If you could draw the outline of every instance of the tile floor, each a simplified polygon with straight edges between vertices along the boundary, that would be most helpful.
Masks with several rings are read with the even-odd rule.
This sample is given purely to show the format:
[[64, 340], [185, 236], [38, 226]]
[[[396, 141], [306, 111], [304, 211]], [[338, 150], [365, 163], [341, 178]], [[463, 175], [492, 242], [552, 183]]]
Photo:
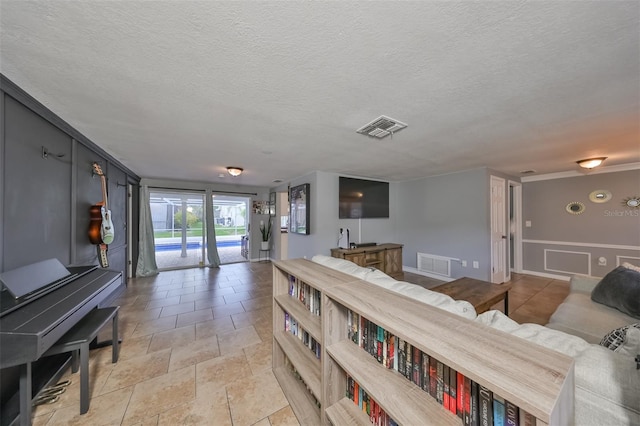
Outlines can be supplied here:
[[[73, 382], [57, 403], [35, 407], [33, 425], [256, 425], [261, 426], [294, 425], [298, 423], [271, 370], [272, 327], [271, 265], [268, 261], [225, 265], [218, 269], [200, 268], [161, 272], [157, 277], [132, 279], [126, 291], [117, 302], [121, 306], [119, 323], [122, 342], [119, 362], [111, 364], [111, 347], [93, 350], [90, 357], [91, 407], [86, 415], [79, 415], [79, 375], [67, 373]], [[568, 293], [568, 282], [522, 275], [513, 275], [510, 296], [511, 317], [518, 321], [544, 324], [552, 312]], [[439, 281], [408, 273], [404, 279], [428, 287], [438, 285]], [[108, 338], [110, 331], [105, 329], [101, 334]]]

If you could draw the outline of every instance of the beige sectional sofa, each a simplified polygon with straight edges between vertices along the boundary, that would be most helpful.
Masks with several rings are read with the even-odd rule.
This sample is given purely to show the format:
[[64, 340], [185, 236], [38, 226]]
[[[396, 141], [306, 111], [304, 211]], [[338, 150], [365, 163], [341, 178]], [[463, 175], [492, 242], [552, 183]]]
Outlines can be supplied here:
[[[636, 369], [635, 353], [640, 353], [640, 329], [631, 328], [625, 351], [616, 352], [597, 344], [605, 335], [614, 328], [636, 322], [632, 317], [625, 318], [613, 312], [606, 311], [607, 317], [597, 305], [592, 312], [593, 318], [588, 313], [588, 302], [581, 296], [572, 296], [579, 293], [589, 294], [587, 282], [594, 285], [587, 277], [577, 277], [571, 282], [572, 293], [558, 309], [549, 326], [533, 324], [518, 324], [499, 311], [490, 311], [477, 315], [472, 305], [465, 301], [457, 301], [445, 295], [428, 290], [420, 286], [396, 280], [379, 271], [360, 267], [346, 260], [319, 255], [311, 260], [371, 283], [405, 295], [480, 323], [560, 352], [575, 358], [575, 425], [640, 425], [640, 370]], [[577, 318], [573, 321], [572, 315], [578, 309], [583, 320]], [[601, 315], [601, 320], [596, 319], [595, 315]], [[587, 323], [594, 327], [588, 328]]]
[[640, 322], [640, 320], [627, 315], [616, 309], [591, 301], [591, 292], [599, 282], [600, 278], [583, 275], [573, 275], [570, 280], [570, 293], [552, 315], [546, 326], [553, 329], [563, 331], [582, 338], [588, 342], [598, 344], [606, 334], [615, 329], [633, 323]]

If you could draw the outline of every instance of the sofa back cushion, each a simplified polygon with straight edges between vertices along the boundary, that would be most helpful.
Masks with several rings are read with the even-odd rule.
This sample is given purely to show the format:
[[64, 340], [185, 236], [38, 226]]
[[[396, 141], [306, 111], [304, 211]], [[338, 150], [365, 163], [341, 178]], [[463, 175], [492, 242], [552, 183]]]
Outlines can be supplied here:
[[418, 285], [401, 281], [398, 281], [377, 269], [360, 267], [352, 262], [342, 259], [330, 257], [323, 255], [317, 255], [312, 258], [313, 262], [335, 269], [363, 280], [375, 285], [379, 286], [411, 298], [469, 319], [474, 319], [476, 316], [476, 312], [472, 304], [466, 301], [461, 301], [455, 300], [447, 295], [429, 290]]

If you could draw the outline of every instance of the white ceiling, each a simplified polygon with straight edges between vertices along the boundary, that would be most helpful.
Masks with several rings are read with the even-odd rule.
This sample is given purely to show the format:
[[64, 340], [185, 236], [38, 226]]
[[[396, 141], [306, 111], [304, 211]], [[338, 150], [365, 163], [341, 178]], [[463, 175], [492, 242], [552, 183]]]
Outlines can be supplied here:
[[[315, 170], [398, 181], [486, 166], [517, 176], [524, 170], [535, 169], [538, 174], [576, 170], [575, 160], [593, 156], [607, 156], [606, 166], [640, 162], [640, 1], [363, 2], [63, 1], [0, 1], [1, 44], [0, 71], [51, 110], [142, 177], [272, 186], [275, 179], [289, 180]], [[407, 128], [381, 141], [355, 133], [357, 129], [382, 114], [409, 124]], [[246, 168], [241, 178], [217, 177], [230, 165]]]

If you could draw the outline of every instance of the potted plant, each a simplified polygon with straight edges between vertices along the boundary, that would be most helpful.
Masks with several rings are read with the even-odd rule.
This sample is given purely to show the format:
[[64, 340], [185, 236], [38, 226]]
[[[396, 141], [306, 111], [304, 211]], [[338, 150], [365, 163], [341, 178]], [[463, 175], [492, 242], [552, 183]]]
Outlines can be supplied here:
[[260, 230], [262, 238], [261, 247], [262, 250], [269, 250], [269, 241], [271, 234], [272, 230], [272, 226], [270, 218], [266, 224], [262, 219], [260, 222]]

